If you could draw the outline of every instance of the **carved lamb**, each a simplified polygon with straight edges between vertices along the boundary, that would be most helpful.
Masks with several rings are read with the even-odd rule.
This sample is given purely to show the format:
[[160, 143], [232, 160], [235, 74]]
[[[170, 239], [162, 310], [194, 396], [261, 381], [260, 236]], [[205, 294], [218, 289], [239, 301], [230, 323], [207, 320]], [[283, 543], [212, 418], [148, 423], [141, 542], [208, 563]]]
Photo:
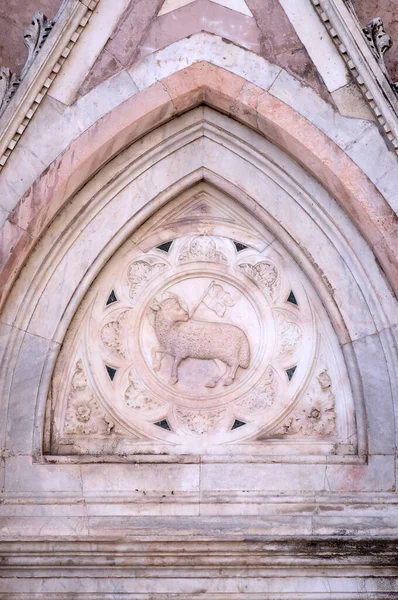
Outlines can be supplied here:
[[[170, 382], [174, 385], [178, 380], [178, 368], [183, 359], [190, 358], [209, 360], [220, 360], [229, 367], [226, 377], [223, 382], [224, 387], [232, 384], [235, 378], [238, 367], [248, 369], [250, 361], [250, 346], [246, 335], [239, 327], [226, 323], [201, 321], [192, 319], [175, 296], [158, 303], [153, 303], [150, 308], [155, 312], [154, 329], [161, 347], [152, 349], [153, 368], [157, 372], [160, 368], [164, 354], [172, 355], [173, 359]], [[206, 387], [215, 387], [222, 375], [206, 383]]]

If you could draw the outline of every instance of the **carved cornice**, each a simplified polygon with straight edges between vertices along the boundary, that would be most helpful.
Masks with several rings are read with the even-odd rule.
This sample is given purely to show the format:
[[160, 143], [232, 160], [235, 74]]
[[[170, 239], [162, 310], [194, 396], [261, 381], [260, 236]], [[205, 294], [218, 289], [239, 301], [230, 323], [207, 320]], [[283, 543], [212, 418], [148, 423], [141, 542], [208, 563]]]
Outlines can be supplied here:
[[[181, 517], [171, 518], [169, 527], [165, 527], [164, 519], [154, 518], [154, 524], [162, 525], [160, 534], [141, 539], [137, 536], [124, 539], [104, 539], [104, 536], [64, 537], [61, 542], [58, 537], [44, 536], [41, 540], [22, 536], [17, 540], [5, 540], [0, 543], [1, 556], [7, 556], [7, 561], [0, 570], [4, 574], [15, 567], [33, 569], [40, 564], [50, 572], [56, 566], [61, 568], [82, 567], [82, 554], [84, 554], [84, 568], [118, 568], [122, 570], [137, 568], [145, 570], [156, 569], [160, 571], [166, 567], [178, 567], [196, 571], [204, 567], [212, 569], [221, 567], [246, 568], [249, 576], [256, 577], [256, 569], [263, 567], [275, 568], [276, 560], [279, 567], [316, 566], [323, 568], [348, 564], [353, 567], [397, 567], [397, 541], [386, 536], [376, 537], [347, 535], [323, 536], [277, 536], [245, 533], [243, 541], [241, 533], [236, 534], [236, 517], [205, 517], [195, 523], [197, 536], [185, 535], [172, 527]], [[243, 520], [247, 530], [260, 532], [265, 528], [260, 519], [249, 517]], [[217, 524], [217, 536], [210, 534], [215, 520]], [[125, 536], [132, 533], [126, 523]], [[108, 556], [113, 556], [110, 565]], [[163, 559], [159, 565], [159, 554]]]
[[7, 68], [0, 68], [0, 172], [47, 92], [79, 37], [84, 28], [88, 23], [99, 0], [63, 0], [56, 16], [50, 20], [43, 13], [35, 12], [29, 25], [24, 32], [24, 42], [28, 49], [28, 56], [20, 76], [13, 73]]
[[396, 86], [391, 80], [384, 62], [384, 55], [392, 45], [391, 37], [385, 32], [382, 21], [378, 18], [373, 19], [363, 30], [358, 20], [351, 0], [311, 0], [330, 36], [347, 65], [379, 123], [388, 141], [398, 155], [398, 99]]
[[0, 75], [2, 83], [0, 87], [0, 117], [6, 107], [15, 93], [20, 83], [27, 73], [45, 42], [54, 26], [61, 14], [68, 0], [63, 0], [59, 9], [56, 15], [53, 19], [49, 19], [41, 12], [35, 11], [32, 17], [30, 24], [24, 29], [23, 38], [28, 51], [28, 55], [21, 71], [20, 75], [12, 73], [8, 67], [0, 67]]
[[[88, 600], [159, 599], [192, 600], [192, 598], [228, 600], [235, 598], [277, 600], [284, 596], [292, 600], [330, 599], [353, 600], [371, 597], [386, 600], [396, 598], [397, 541], [386, 534], [375, 537], [353, 534], [358, 528], [358, 517], [351, 521], [339, 517], [340, 531], [337, 535], [268, 535], [278, 521], [294, 522], [298, 531], [302, 531], [303, 517], [297, 514], [269, 519], [237, 516], [195, 517], [180, 516], [166, 518], [118, 516], [116, 527], [113, 517], [102, 517], [90, 523], [96, 533], [87, 535], [83, 525], [73, 522], [75, 534], [62, 537], [48, 533], [48, 519], [43, 523], [41, 535], [34, 538], [21, 534], [0, 544], [2, 563], [0, 570], [5, 593], [1, 597], [16, 600], [49, 599], [68, 600], [72, 597]], [[141, 524], [138, 535], [130, 525], [135, 522]], [[145, 526], [144, 519], [149, 519], [151, 527]], [[66, 519], [58, 519], [64, 528]], [[84, 590], [82, 595], [71, 590]], [[364, 529], [369, 528], [367, 516]]]

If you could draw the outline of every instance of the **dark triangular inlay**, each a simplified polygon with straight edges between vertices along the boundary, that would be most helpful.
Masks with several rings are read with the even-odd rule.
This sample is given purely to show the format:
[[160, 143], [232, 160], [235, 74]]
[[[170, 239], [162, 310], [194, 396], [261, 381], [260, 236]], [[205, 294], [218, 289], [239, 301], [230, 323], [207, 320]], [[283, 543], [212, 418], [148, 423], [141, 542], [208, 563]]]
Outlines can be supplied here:
[[167, 420], [165, 419], [164, 419], [160, 421], [153, 424], [155, 425], [169, 431], [171, 431], [171, 429], [169, 425]]
[[118, 300], [114, 291], [113, 289], [110, 294], [106, 303], [106, 307], [107, 306], [113, 303], [118, 301]]
[[109, 377], [111, 381], [113, 381], [117, 370], [105, 364], [107, 372]]
[[159, 249], [164, 252], [169, 252], [171, 246], [173, 242], [174, 241], [168, 241], [156, 247]]
[[298, 306], [298, 303], [294, 294], [292, 290], [291, 289], [289, 296], [287, 300], [287, 302], [289, 302], [297, 306]]
[[286, 372], [289, 380], [290, 382], [297, 368], [297, 366], [295, 366], [293, 367], [286, 370]]
[[249, 247], [241, 243], [235, 241], [233, 242], [236, 248], [237, 252], [243, 251], [244, 250], [248, 248]]
[[246, 423], [239, 420], [235, 420], [232, 426], [231, 430], [233, 430], [241, 427], [245, 425], [246, 425]]

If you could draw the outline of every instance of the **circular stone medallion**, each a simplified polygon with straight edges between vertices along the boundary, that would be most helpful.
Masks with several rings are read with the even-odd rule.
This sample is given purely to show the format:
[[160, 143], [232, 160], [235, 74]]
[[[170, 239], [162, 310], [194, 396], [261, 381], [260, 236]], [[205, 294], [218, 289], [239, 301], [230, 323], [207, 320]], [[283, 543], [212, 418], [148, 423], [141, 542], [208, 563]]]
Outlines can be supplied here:
[[[260, 311], [255, 298], [245, 291], [243, 282], [230, 283], [220, 273], [211, 278], [192, 272], [184, 275], [152, 296], [144, 308], [138, 345], [145, 363], [147, 381], [156, 393], [179, 405], [200, 407], [228, 402], [250, 384], [259, 362], [267, 363], [266, 338]], [[271, 332], [268, 341], [273, 340]]]
[[[193, 437], [205, 437], [208, 445], [253, 438], [282, 419], [293, 404], [312, 367], [314, 343], [316, 342], [314, 320], [305, 293], [297, 279], [292, 290], [292, 283], [284, 273], [284, 265], [273, 250], [262, 253], [222, 236], [184, 236], [173, 241], [172, 245], [154, 247], [145, 253], [134, 247], [124, 258], [123, 265], [111, 275], [115, 285], [110, 296], [108, 289], [103, 298], [98, 294], [90, 319], [90, 343], [102, 349], [100, 357], [92, 345], [92, 355], [96, 391], [108, 409], [125, 426], [147, 438], [186, 445]], [[113, 301], [105, 305], [106, 295]], [[203, 449], [203, 440], [196, 443]]]

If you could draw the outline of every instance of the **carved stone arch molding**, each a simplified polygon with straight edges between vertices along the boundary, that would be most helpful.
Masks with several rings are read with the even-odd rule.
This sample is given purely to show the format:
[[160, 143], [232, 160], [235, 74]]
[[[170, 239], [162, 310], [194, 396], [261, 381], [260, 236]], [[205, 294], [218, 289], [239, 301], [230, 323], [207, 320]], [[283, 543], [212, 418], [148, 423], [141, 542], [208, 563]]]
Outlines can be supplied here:
[[[394, 484], [394, 417], [390, 385], [394, 382], [394, 343], [388, 331], [396, 315], [394, 298], [367, 245], [344, 212], [322, 186], [278, 148], [253, 131], [210, 108], [200, 107], [158, 128], [120, 154], [91, 179], [55, 219], [40, 241], [13, 289], [4, 313], [5, 321], [14, 325], [5, 354], [7, 373], [3, 397], [8, 398], [7, 447], [12, 454], [33, 452], [36, 462], [104, 460], [171, 462], [179, 461], [228, 462], [303, 463], [295, 474], [299, 488], [314, 493], [325, 489], [325, 467], [314, 469], [314, 463], [327, 466], [329, 491], [355, 491], [365, 481], [368, 491], [389, 491]], [[158, 314], [179, 313], [177, 322], [197, 329], [185, 332], [185, 347], [177, 372], [171, 372], [179, 340], [168, 346], [155, 322]], [[29, 367], [29, 387], [20, 406], [20, 389], [13, 384], [13, 373]], [[33, 362], [30, 355], [31, 344], [36, 345]], [[377, 398], [372, 381], [378, 376]], [[279, 482], [283, 489], [290, 489], [290, 482]], [[32, 466], [24, 466], [33, 478]]]

